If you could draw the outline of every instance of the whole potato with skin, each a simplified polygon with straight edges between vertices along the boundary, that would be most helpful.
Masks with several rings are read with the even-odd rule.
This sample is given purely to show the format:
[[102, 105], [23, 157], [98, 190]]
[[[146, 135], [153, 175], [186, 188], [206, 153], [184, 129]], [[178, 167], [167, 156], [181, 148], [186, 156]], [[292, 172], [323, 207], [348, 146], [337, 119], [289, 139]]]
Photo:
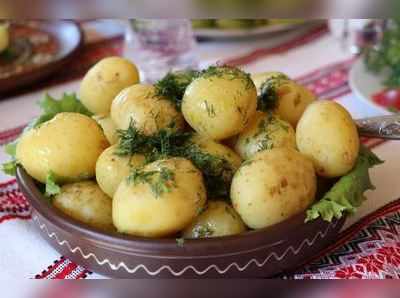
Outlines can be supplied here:
[[357, 129], [351, 116], [341, 105], [332, 101], [317, 101], [309, 106], [300, 120], [297, 127], [296, 136], [298, 149], [304, 154], [311, 158], [314, 164], [317, 174], [324, 177], [338, 177], [343, 175], [350, 171], [354, 166], [359, 153], [360, 142]]
[[277, 89], [278, 99], [276, 107], [273, 111], [276, 113], [284, 120], [290, 123], [295, 128], [303, 113], [309, 104], [316, 100], [316, 96], [309, 90], [303, 86], [292, 81], [284, 81]]
[[145, 157], [140, 154], [136, 154], [132, 156], [120, 156], [116, 155], [116, 150], [119, 145], [115, 145], [108, 148], [102, 153], [97, 161], [96, 166], [96, 179], [100, 188], [109, 196], [112, 198], [114, 195], [116, 190], [123, 179], [127, 177], [132, 169], [140, 167], [144, 165], [145, 161]]
[[21, 163], [30, 176], [45, 184], [47, 175], [53, 171], [58, 183], [73, 182], [90, 178], [95, 175], [95, 167], [97, 159], [100, 155], [109, 145], [101, 129], [93, 119], [87, 116], [76, 113], [59, 113], [51, 120], [44, 123], [38, 127], [30, 130], [23, 134], [18, 143], [16, 153], [17, 160]]
[[261, 92], [261, 87], [262, 85], [265, 81], [274, 77], [278, 77], [287, 78], [289, 81], [289, 77], [285, 74], [281, 72], [263, 72], [265, 73], [260, 73], [252, 74], [251, 77], [254, 83], [257, 90], [257, 92], [258, 96]]
[[93, 117], [103, 130], [103, 132], [106, 137], [108, 141], [111, 145], [118, 143], [119, 139], [116, 127], [110, 116], [106, 116], [96, 115], [97, 116], [93, 116]]
[[205, 205], [206, 201], [206, 191], [203, 180], [202, 173], [188, 160], [181, 158], [172, 158], [154, 162], [145, 166], [142, 171], [138, 172], [132, 177], [123, 181], [118, 188], [114, 196], [113, 203], [113, 221], [118, 231], [124, 233], [132, 235], [148, 237], [162, 237], [172, 235], [183, 229], [193, 221]]
[[231, 189], [231, 199], [234, 208], [239, 214], [248, 227], [255, 229], [263, 228], [276, 224], [289, 218], [303, 211], [312, 204], [315, 198], [316, 188], [316, 178], [312, 162], [300, 153], [293, 149], [281, 147], [259, 152], [246, 162], [242, 164], [241, 168], [237, 171], [233, 179]]
[[185, 238], [191, 239], [196, 238], [208, 238], [226, 236], [238, 234], [246, 231], [246, 227], [242, 220], [235, 210], [226, 202], [219, 200], [208, 201], [206, 209], [194, 220], [194, 222], [183, 230], [182, 235]]
[[243, 159], [247, 159], [251, 157], [256, 153], [260, 151], [280, 147], [296, 148], [296, 137], [295, 132], [289, 123], [278, 118], [279, 117], [271, 113], [264, 113], [258, 111], [244, 131], [240, 133], [236, 142], [235, 149]]
[[162, 97], [156, 95], [156, 91], [155, 86], [143, 84], [138, 84], [127, 88], [120, 92], [113, 102], [111, 109], [111, 117], [118, 129], [127, 129], [132, 121], [136, 128], [146, 135], [152, 135], [162, 129], [182, 130], [184, 128], [185, 124], [182, 114], [177, 111], [173, 103]]
[[193, 80], [186, 90], [182, 102], [182, 112], [185, 119], [196, 132], [215, 140], [222, 140], [233, 136], [241, 132], [246, 126], [256, 110], [257, 104], [257, 95], [255, 86], [249, 77], [244, 73], [239, 70], [228, 67], [215, 67], [206, 71], [199, 77]]
[[111, 231], [115, 230], [112, 221], [112, 200], [104, 193], [103, 193], [96, 183], [92, 181], [86, 181], [84, 182], [80, 182], [64, 185], [61, 189], [60, 194], [56, 195], [52, 200], [54, 207], [58, 209], [67, 215], [79, 221], [100, 229], [107, 231]]
[[126, 87], [139, 83], [139, 74], [135, 65], [127, 59], [120, 57], [109, 57], [103, 59], [91, 68], [84, 77], [81, 83], [79, 91], [79, 96], [81, 101], [89, 110], [95, 114], [108, 115], [110, 111], [111, 104], [117, 94]]

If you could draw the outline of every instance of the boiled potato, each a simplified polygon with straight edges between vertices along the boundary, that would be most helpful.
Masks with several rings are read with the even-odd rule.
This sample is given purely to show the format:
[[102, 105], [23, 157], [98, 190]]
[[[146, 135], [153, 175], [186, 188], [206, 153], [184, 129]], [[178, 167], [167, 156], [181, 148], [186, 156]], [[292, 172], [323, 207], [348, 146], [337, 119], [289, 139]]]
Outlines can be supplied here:
[[105, 150], [100, 156], [96, 164], [96, 179], [100, 187], [106, 194], [112, 198], [116, 190], [123, 179], [127, 177], [132, 169], [140, 167], [144, 165], [145, 159], [144, 155], [136, 154], [131, 157], [129, 156], [118, 156], [116, 153], [117, 145], [114, 145]]
[[285, 78], [289, 81], [289, 77], [285, 74], [281, 72], [263, 72], [265, 73], [261, 73], [253, 74], [251, 77], [255, 85], [257, 90], [257, 94], [260, 95], [261, 93], [262, 86], [264, 82], [272, 78]]
[[255, 229], [264, 228], [275, 224], [285, 220], [292, 216], [305, 210], [315, 200], [316, 186], [316, 178], [312, 162], [300, 153], [293, 149], [282, 147], [259, 152], [250, 159], [244, 163], [236, 173], [233, 179], [231, 189], [231, 198], [233, 206], [248, 227]]
[[357, 129], [351, 116], [341, 105], [332, 101], [319, 101], [312, 104], [307, 108], [298, 125], [296, 135], [298, 149], [304, 154], [311, 158], [314, 164], [317, 174], [324, 177], [336, 177], [344, 175], [352, 169], [355, 164], [359, 151], [359, 146], [360, 142]]
[[209, 201], [206, 208], [195, 220], [192, 224], [183, 230], [182, 235], [185, 238], [205, 238], [225, 236], [239, 234], [245, 231], [246, 227], [242, 220], [235, 210], [230, 205], [223, 201]]
[[127, 129], [132, 121], [133, 125], [140, 131], [146, 135], [152, 135], [162, 129], [182, 130], [185, 124], [183, 117], [176, 109], [173, 103], [162, 97], [156, 95], [156, 91], [155, 86], [143, 84], [137, 84], [123, 90], [115, 99], [112, 104], [111, 111], [111, 116], [118, 129]]
[[173, 235], [187, 226], [194, 220], [206, 203], [206, 191], [201, 172], [188, 160], [181, 158], [170, 158], [172, 159], [160, 160], [147, 165], [140, 171], [135, 172], [127, 179], [122, 182], [115, 193], [113, 201], [113, 222], [119, 232], [138, 236], [151, 237], [161, 237]]
[[84, 77], [81, 83], [79, 91], [79, 96], [81, 101], [89, 110], [95, 114], [108, 115], [110, 111], [111, 104], [117, 94], [125, 88], [139, 82], [139, 74], [135, 65], [127, 59], [120, 57], [109, 57], [103, 59], [91, 68]]
[[194, 130], [200, 134], [215, 140], [220, 140], [229, 138], [241, 132], [246, 126], [256, 110], [257, 102], [257, 95], [255, 86], [247, 74], [235, 68], [227, 67], [211, 67], [205, 71], [188, 86], [185, 92], [182, 103], [182, 111], [186, 120]]
[[111, 145], [118, 143], [119, 139], [119, 138], [116, 127], [110, 116], [105, 116], [95, 115], [97, 116], [93, 116], [93, 117], [103, 130], [104, 134]]
[[34, 129], [30, 130], [23, 134], [18, 143], [16, 153], [17, 160], [21, 163], [30, 176], [45, 184], [47, 175], [52, 172], [59, 183], [72, 182], [90, 178], [95, 175], [95, 167], [97, 159], [100, 155], [109, 145], [101, 129], [94, 120], [87, 116], [76, 113], [59, 113], [51, 120]]
[[53, 197], [52, 201], [54, 206], [61, 211], [74, 219], [100, 229], [108, 231], [114, 230], [112, 219], [112, 200], [103, 192], [101, 190], [95, 182], [91, 181], [86, 181], [84, 182], [80, 182], [64, 185], [61, 189], [61, 193]]
[[277, 88], [278, 100], [277, 104], [274, 110], [282, 119], [290, 123], [295, 128], [300, 118], [307, 107], [311, 103], [316, 100], [316, 96], [313, 93], [303, 86], [292, 81], [286, 81]]
[[0, 53], [6, 49], [8, 48], [9, 44], [9, 27], [8, 23], [5, 23], [1, 24], [0, 22]]
[[290, 124], [280, 119], [275, 115], [271, 113], [265, 113], [257, 111], [257, 113], [243, 132], [239, 134], [235, 147], [235, 149], [243, 159], [247, 159], [251, 157], [256, 153], [260, 151], [280, 147], [285, 147], [296, 148], [296, 137], [294, 129], [292, 128]]

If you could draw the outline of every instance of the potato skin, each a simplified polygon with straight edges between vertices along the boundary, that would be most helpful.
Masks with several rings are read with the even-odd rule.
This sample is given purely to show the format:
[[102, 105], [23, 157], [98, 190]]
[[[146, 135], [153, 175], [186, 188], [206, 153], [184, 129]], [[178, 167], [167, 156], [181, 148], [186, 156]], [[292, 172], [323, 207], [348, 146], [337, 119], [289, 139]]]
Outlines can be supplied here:
[[297, 145], [301, 152], [311, 158], [314, 164], [317, 174], [324, 177], [336, 177], [344, 175], [353, 168], [359, 153], [360, 142], [357, 129], [351, 116], [341, 105], [332, 101], [319, 101], [310, 105], [305, 112], [298, 125], [296, 133]]
[[155, 86], [142, 84], [137, 84], [121, 91], [112, 103], [111, 112], [111, 116], [118, 129], [127, 129], [132, 120], [136, 128], [146, 135], [152, 135], [162, 129], [168, 129], [173, 125], [173, 130], [181, 130], [184, 128], [185, 124], [182, 114], [177, 111], [173, 103], [162, 97], [156, 96]]
[[200, 77], [194, 80], [187, 88], [184, 95], [182, 103], [182, 112], [185, 119], [196, 132], [215, 140], [222, 140], [233, 136], [241, 132], [245, 127], [250, 119], [255, 113], [257, 105], [257, 96], [256, 89], [252, 81], [241, 78], [234, 79], [230, 76], [222, 74], [222, 75], [206, 77]]
[[103, 59], [91, 68], [84, 77], [80, 85], [79, 94], [80, 99], [85, 106], [94, 114], [109, 115], [111, 104], [117, 94], [126, 87], [139, 83], [139, 74], [135, 65], [127, 59], [120, 57], [109, 57]]
[[104, 193], [103, 193], [96, 183], [92, 181], [86, 181], [84, 182], [80, 182], [64, 185], [61, 189], [61, 193], [55, 196], [52, 202], [55, 207], [67, 215], [79, 221], [87, 224], [93, 227], [107, 231], [111, 231], [115, 230], [112, 223], [112, 200]]
[[257, 94], [260, 95], [261, 91], [261, 87], [265, 81], [274, 77], [287, 77], [287, 75], [281, 72], [264, 72], [262, 73], [257, 73], [252, 75], [251, 77], [254, 83], [257, 90]]
[[118, 188], [114, 196], [113, 203], [113, 222], [119, 232], [138, 236], [151, 237], [162, 237], [172, 235], [183, 229], [194, 220], [206, 203], [206, 191], [201, 172], [188, 160], [181, 158], [173, 158], [154, 162], [144, 167], [144, 172], [160, 171], [165, 168], [174, 172], [173, 185], [170, 185], [169, 192], [164, 192], [158, 197], [154, 194], [148, 182], [136, 183], [132, 181], [124, 180]]
[[110, 116], [105, 116], [97, 115], [92, 118], [100, 125], [103, 130], [103, 132], [106, 137], [108, 141], [111, 145], [118, 143], [119, 139], [116, 127]]
[[131, 157], [125, 156], [119, 156], [115, 154], [118, 145], [115, 145], [108, 148], [102, 153], [97, 161], [96, 166], [96, 179], [99, 186], [108, 196], [112, 198], [119, 185], [123, 179], [127, 177], [132, 169], [140, 167], [144, 165], [145, 159], [144, 155], [136, 154]]
[[267, 227], [278, 223], [287, 219], [292, 216], [305, 210], [315, 200], [316, 186], [316, 178], [313, 166], [311, 161], [300, 153], [293, 149], [283, 147], [259, 152], [241, 166], [233, 178], [231, 189], [231, 198], [233, 206], [239, 214], [248, 227], [255, 229]]
[[316, 100], [316, 96], [309, 90], [303, 86], [294, 82], [289, 80], [282, 84], [277, 90], [278, 94], [278, 100], [277, 105], [274, 111], [277, 114], [284, 120], [290, 123], [295, 128], [298, 122], [308, 105]]
[[246, 227], [242, 220], [235, 210], [226, 202], [219, 200], [208, 201], [206, 209], [196, 218], [192, 224], [184, 229], [182, 233], [183, 238], [191, 239], [200, 238], [208, 238], [226, 236], [238, 234], [246, 231]]
[[281, 120], [278, 116], [271, 113], [265, 113], [257, 111], [256, 115], [254, 116], [249, 124], [243, 132], [239, 134], [236, 142], [235, 149], [243, 159], [247, 159], [251, 157], [256, 153], [260, 151], [280, 147], [296, 148], [296, 137], [295, 132], [291, 125], [285, 121]]
[[43, 183], [46, 183], [46, 178], [49, 172], [53, 172], [59, 183], [73, 182], [90, 178], [95, 175], [95, 167], [97, 159], [100, 155], [109, 145], [101, 129], [94, 120], [87, 116], [76, 113], [60, 113], [51, 120], [44, 123], [40, 126], [24, 133], [18, 142], [16, 155], [18, 160], [23, 166], [30, 176]]

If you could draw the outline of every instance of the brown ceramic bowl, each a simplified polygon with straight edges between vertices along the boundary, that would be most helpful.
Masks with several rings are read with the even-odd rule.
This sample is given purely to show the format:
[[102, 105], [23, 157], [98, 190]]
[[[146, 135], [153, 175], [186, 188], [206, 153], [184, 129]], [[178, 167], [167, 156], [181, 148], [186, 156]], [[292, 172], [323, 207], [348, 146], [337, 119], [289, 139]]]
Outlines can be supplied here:
[[187, 240], [180, 246], [175, 239], [148, 239], [117, 234], [107, 234], [76, 221], [68, 217], [56, 209], [43, 197], [32, 178], [20, 167], [17, 172], [17, 179], [21, 190], [28, 200], [33, 208], [33, 219], [44, 239], [63, 255], [92, 271], [112, 277], [121, 278], [187, 278], [270, 277], [297, 267], [316, 255], [323, 249], [334, 241], [344, 223], [345, 219], [328, 223], [322, 220], [304, 223], [305, 212], [293, 217], [286, 221], [271, 227], [234, 236], [195, 240]]

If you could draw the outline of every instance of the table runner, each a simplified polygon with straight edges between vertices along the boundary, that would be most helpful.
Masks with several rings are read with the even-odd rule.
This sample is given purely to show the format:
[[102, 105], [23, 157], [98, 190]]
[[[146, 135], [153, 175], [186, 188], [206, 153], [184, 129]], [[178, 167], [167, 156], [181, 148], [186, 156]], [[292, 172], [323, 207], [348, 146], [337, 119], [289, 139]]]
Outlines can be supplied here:
[[[371, 278], [400, 277], [399, 247], [400, 243], [400, 201], [395, 201], [387, 206], [369, 215], [358, 223], [342, 233], [335, 244], [326, 251], [319, 259], [308, 264], [296, 272], [282, 276], [282, 278]], [[31, 226], [35, 224], [30, 220], [31, 210], [18, 188], [14, 179], [0, 184], [0, 225], [10, 225], [9, 233], [3, 233], [0, 229], [0, 237], [9, 238], [8, 245], [26, 245], [27, 231], [37, 237], [31, 237], [29, 241], [33, 241], [40, 247], [44, 247], [42, 255], [38, 255], [36, 262], [42, 264], [42, 268], [36, 272], [25, 271], [13, 268], [12, 272], [19, 272], [21, 276], [26, 276], [41, 279], [78, 279], [90, 277], [95, 278], [101, 278], [96, 274], [92, 274], [86, 269], [59, 255], [40, 239]], [[339, 101], [347, 96], [350, 91], [347, 82], [347, 76], [352, 60], [346, 60], [312, 72], [297, 79], [312, 90], [321, 98], [327, 98], [333, 95], [340, 96]], [[20, 134], [22, 126], [5, 132], [0, 132], [0, 145], [13, 140]], [[0, 256], [0, 262], [8, 266], [18, 266], [17, 256], [10, 253], [5, 256]], [[363, 142], [372, 148], [381, 144], [382, 140], [370, 139], [363, 139]], [[16, 260], [7, 263], [4, 257], [12, 257]], [[11, 230], [18, 231], [14, 235]], [[11, 269], [3, 266], [4, 270]], [[38, 251], [37, 247], [34, 251]]]

